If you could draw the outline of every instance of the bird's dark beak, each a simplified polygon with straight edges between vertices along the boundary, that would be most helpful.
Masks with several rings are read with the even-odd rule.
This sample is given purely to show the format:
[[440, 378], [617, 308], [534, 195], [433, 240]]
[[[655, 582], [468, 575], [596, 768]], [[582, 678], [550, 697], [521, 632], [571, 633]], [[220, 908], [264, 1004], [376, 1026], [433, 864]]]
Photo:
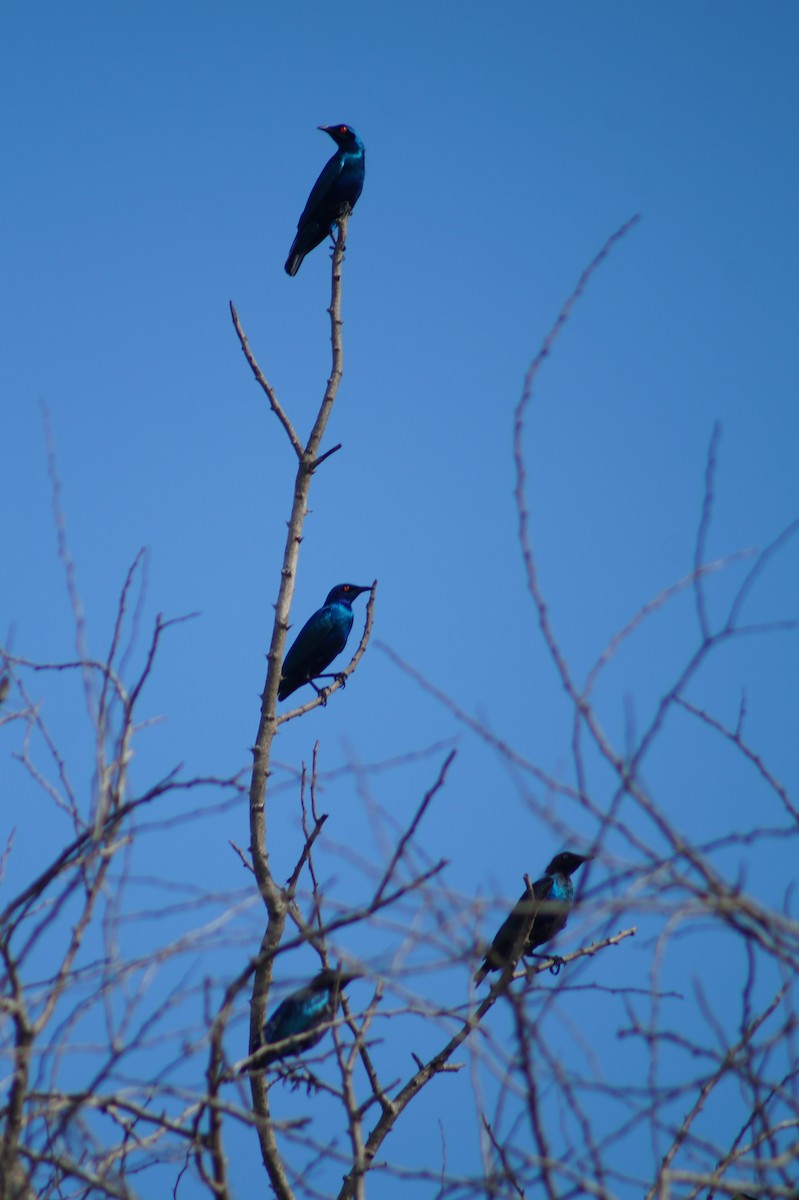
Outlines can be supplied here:
[[355, 586], [356, 595], [371, 591], [371, 585], [361, 586]]
[[329, 135], [331, 131], [331, 126], [319, 126], [316, 128], [320, 131], [327, 132]]

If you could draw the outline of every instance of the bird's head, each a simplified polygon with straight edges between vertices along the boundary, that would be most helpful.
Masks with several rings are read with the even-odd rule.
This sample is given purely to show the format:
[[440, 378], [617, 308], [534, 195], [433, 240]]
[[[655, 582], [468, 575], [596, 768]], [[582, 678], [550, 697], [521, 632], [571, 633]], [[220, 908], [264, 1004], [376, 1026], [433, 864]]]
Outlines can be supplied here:
[[333, 124], [335, 125], [319, 126], [318, 129], [327, 133], [336, 143], [341, 149], [353, 149], [361, 145], [360, 139], [352, 127], [345, 124]]
[[583, 863], [589, 860], [593, 856], [576, 854], [570, 851], [565, 851], [556, 855], [551, 861], [546, 869], [546, 875], [561, 874], [570, 875], [576, 871]]
[[359, 594], [372, 590], [369, 586], [361, 586], [348, 583], [342, 583], [334, 587], [329, 593], [324, 604], [341, 603], [350, 604]]
[[326, 968], [319, 972], [311, 982], [310, 987], [315, 991], [326, 991], [334, 988], [340, 990], [356, 979], [362, 978], [362, 972], [347, 972], [337, 969]]

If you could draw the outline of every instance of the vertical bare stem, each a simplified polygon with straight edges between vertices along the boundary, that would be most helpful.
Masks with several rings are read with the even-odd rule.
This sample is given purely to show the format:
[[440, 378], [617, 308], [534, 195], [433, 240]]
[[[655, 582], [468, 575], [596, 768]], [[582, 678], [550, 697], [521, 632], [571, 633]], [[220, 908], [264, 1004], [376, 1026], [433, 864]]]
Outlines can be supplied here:
[[[274, 954], [281, 940], [288, 910], [286, 896], [271, 874], [267, 845], [267, 815], [266, 802], [272, 745], [277, 729], [277, 696], [304, 521], [307, 511], [307, 501], [318, 452], [337, 393], [343, 370], [341, 303], [342, 268], [347, 224], [346, 216], [340, 222], [332, 256], [332, 277], [330, 315], [332, 356], [331, 369], [318, 415], [298, 465], [277, 601], [258, 731], [253, 751], [253, 766], [250, 790], [250, 846], [256, 879], [268, 913], [267, 924], [254, 976], [250, 1023], [251, 1045], [255, 1042], [264, 1023]], [[255, 1115], [257, 1120], [263, 1159], [274, 1191], [281, 1200], [289, 1200], [292, 1192], [280, 1158], [270, 1118], [268, 1095], [263, 1072], [255, 1072], [251, 1079]]]

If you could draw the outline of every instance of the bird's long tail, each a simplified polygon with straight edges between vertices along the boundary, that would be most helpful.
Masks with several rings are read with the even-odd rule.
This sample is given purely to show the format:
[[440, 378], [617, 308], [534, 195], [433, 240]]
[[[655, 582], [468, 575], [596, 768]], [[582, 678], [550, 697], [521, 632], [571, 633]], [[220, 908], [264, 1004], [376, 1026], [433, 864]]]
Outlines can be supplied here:
[[475, 986], [478, 986], [489, 972], [490, 968], [488, 957], [486, 958], [481, 966], [475, 974], [474, 979]]

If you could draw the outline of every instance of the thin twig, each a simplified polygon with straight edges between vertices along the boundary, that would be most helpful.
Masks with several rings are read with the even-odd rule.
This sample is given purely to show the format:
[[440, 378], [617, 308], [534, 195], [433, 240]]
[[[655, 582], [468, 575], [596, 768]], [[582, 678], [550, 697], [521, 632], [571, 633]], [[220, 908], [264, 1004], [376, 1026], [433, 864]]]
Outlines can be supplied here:
[[272, 386], [266, 378], [252, 352], [240, 322], [237, 311], [232, 301], [230, 301], [230, 310], [235, 329], [241, 345], [242, 350], [252, 370], [256, 380], [268, 398], [270, 406], [283, 427], [286, 433], [298, 459], [302, 461], [303, 453], [302, 444], [296, 433], [290, 420], [282, 407]]

